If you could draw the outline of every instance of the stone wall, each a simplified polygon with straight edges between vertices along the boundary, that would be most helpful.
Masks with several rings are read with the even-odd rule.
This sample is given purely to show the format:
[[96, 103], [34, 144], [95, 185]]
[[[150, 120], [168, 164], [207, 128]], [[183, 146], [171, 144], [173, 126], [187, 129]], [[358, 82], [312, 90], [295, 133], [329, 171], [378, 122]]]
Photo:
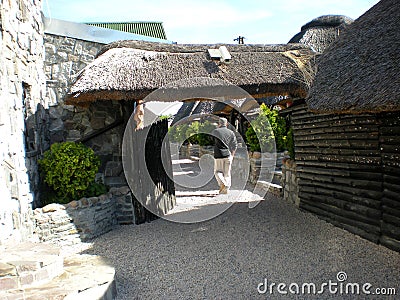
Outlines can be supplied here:
[[283, 159], [281, 184], [283, 188], [283, 199], [295, 204], [298, 208], [300, 202], [299, 195], [299, 188], [298, 181], [299, 179], [297, 175], [297, 170], [296, 161], [289, 159]]
[[265, 182], [269, 182], [273, 179], [275, 167], [277, 162], [276, 157], [273, 153], [268, 153], [252, 152], [249, 153], [250, 163], [250, 170], [249, 179], [252, 184], [256, 184], [260, 181]]
[[65, 104], [64, 98], [68, 88], [78, 74], [85, 66], [93, 61], [98, 52], [105, 44], [50, 34], [45, 34], [44, 39], [46, 55], [45, 60], [45, 69], [47, 88], [46, 94], [51, 105], [48, 111], [49, 119], [49, 129], [48, 133], [50, 144], [57, 142], [70, 141], [82, 142], [93, 149], [102, 161], [98, 176], [106, 184], [110, 186], [121, 186], [126, 184], [122, 170], [121, 157], [121, 148], [125, 122], [124, 108], [130, 105], [123, 102], [101, 101], [93, 103], [87, 108], [77, 107]]
[[135, 224], [134, 208], [133, 205], [132, 194], [130, 191], [129, 187], [125, 187], [117, 188], [113, 188], [109, 191], [113, 196], [113, 200], [116, 206], [116, 220], [118, 224], [123, 225]]
[[35, 226], [34, 231], [38, 236], [40, 242], [50, 242], [62, 247], [70, 245], [77, 244], [81, 242], [77, 227], [73, 222], [72, 218], [64, 205], [58, 204], [49, 204], [42, 208], [38, 208], [33, 211], [33, 217]]
[[38, 235], [41, 242], [49, 242], [60, 246], [71, 245], [94, 238], [111, 230], [118, 224], [134, 224], [132, 200], [132, 196], [128, 187], [122, 187], [120, 188], [112, 188], [109, 193], [97, 197], [85, 198], [73, 201], [65, 205], [57, 204], [50, 204], [42, 208], [38, 208], [34, 210], [35, 231]]
[[[91, 42], [63, 36], [59, 36], [45, 33], [44, 37], [45, 57], [45, 71], [47, 88], [46, 92], [51, 105], [64, 105], [64, 97], [70, 84], [79, 72], [87, 65], [93, 61], [95, 56], [104, 44], [100, 43]], [[69, 110], [74, 110], [73, 106], [68, 107], [63, 107]]]
[[[41, 151], [42, 134], [41, 130], [45, 129], [45, 118], [42, 119], [42, 108], [46, 108], [47, 104], [44, 97], [45, 91], [45, 78], [43, 70], [44, 65], [43, 26], [40, 9], [42, 4], [40, 0], [23, 0], [19, 1], [2, 1], [0, 8], [1, 27], [0, 32], [0, 97], [1, 101], [0, 112], [0, 217], [0, 243], [24, 241], [32, 237], [31, 204], [33, 197], [30, 189], [29, 176], [37, 173], [37, 167], [35, 161], [35, 154]], [[32, 184], [38, 181], [37, 177], [33, 176]]]

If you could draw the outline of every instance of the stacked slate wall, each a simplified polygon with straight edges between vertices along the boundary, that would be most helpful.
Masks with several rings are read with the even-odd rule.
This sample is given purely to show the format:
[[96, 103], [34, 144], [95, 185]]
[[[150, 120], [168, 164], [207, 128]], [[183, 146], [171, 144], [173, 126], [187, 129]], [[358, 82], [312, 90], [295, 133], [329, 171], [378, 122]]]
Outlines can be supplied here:
[[132, 195], [128, 186], [127, 187], [112, 188], [109, 193], [95, 197], [78, 199], [64, 205], [58, 204], [50, 204], [42, 208], [38, 208], [34, 210], [34, 218], [35, 230], [41, 242], [48, 242], [62, 246], [76, 244], [93, 238], [103, 234], [111, 230], [118, 224], [133, 224], [135, 220], [133, 213]]
[[399, 115], [387, 119], [387, 115], [367, 114], [354, 115], [316, 114], [307, 111], [307, 105], [303, 104], [292, 108], [291, 118], [294, 131], [297, 172], [299, 188], [300, 208], [307, 210], [336, 225], [377, 243], [382, 243], [391, 248], [399, 250], [400, 242], [398, 230], [400, 225], [398, 183], [400, 179], [399, 173], [399, 141], [396, 136], [399, 130]]
[[294, 204], [298, 207], [299, 205], [299, 189], [296, 162], [291, 159], [283, 159], [282, 171], [281, 184], [283, 190], [282, 195], [283, 199], [290, 202]]

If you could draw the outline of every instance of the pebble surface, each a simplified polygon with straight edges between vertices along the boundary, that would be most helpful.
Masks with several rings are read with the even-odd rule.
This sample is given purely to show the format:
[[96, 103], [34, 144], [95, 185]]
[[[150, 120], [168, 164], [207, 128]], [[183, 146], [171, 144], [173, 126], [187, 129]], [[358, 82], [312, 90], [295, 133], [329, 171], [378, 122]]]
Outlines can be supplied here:
[[[220, 216], [205, 222], [190, 224], [175, 223], [160, 219], [152, 222], [140, 225], [122, 226], [93, 240], [92, 245], [86, 252], [107, 257], [116, 268], [118, 299], [310, 299], [396, 299], [400, 293], [400, 254], [368, 241], [323, 221], [309, 213], [298, 210], [291, 204], [271, 195], [267, 195], [266, 199], [253, 209], [249, 209], [247, 203], [237, 203]], [[339, 284], [337, 277], [339, 272], [345, 272], [348, 279], [341, 283], [370, 283], [372, 293], [377, 287], [396, 288], [397, 296], [358, 295], [332, 294], [326, 287], [323, 293], [318, 295], [302, 294], [292, 294], [287, 290], [290, 284], [315, 283], [318, 291], [322, 284], [331, 281]], [[285, 283], [288, 294], [283, 295], [278, 292], [276, 287], [277, 283]], [[267, 289], [265, 294], [260, 294], [257, 288], [261, 291], [265, 290], [265, 280], [269, 285], [276, 282], [274, 289]]]

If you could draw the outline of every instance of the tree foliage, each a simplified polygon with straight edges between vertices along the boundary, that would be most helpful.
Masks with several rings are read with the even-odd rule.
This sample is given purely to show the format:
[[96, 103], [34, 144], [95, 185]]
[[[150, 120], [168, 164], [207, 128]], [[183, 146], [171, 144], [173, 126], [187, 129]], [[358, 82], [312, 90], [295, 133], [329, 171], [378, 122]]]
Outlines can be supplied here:
[[247, 129], [246, 134], [246, 138], [251, 151], [259, 151], [270, 152], [274, 151], [273, 142], [275, 140], [276, 147], [276, 151], [282, 151], [287, 148], [286, 143], [286, 134], [287, 136], [286, 122], [284, 118], [278, 115], [278, 111], [269, 109], [265, 104], [261, 104], [260, 109], [260, 113], [256, 119], [251, 122], [251, 126]]
[[183, 123], [185, 124], [180, 124], [173, 126], [169, 129], [169, 137], [171, 142], [178, 142], [183, 143], [181, 142], [187, 141], [192, 144], [198, 144], [201, 146], [213, 145], [214, 143], [213, 137], [210, 134], [215, 127], [210, 121], [207, 120], [203, 122], [195, 121], [189, 124]]

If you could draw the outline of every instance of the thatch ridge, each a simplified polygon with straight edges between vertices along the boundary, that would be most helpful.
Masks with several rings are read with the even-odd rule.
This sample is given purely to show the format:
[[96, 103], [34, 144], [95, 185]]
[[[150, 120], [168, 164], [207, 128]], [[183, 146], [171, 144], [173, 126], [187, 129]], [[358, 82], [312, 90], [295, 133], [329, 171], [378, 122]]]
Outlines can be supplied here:
[[[178, 86], [182, 89], [209, 87], [215, 85], [210, 79], [220, 79], [241, 87], [251, 94], [270, 96], [279, 95], [292, 95], [296, 97], [305, 97], [308, 88], [305, 82], [302, 67], [315, 54], [309, 47], [300, 44], [284, 45], [226, 45], [232, 56], [232, 60], [227, 64], [212, 60], [209, 56], [207, 49], [220, 47], [217, 45], [180, 45], [131, 41], [120, 41], [106, 46], [92, 63], [82, 70], [67, 95], [67, 102], [73, 104], [80, 104], [98, 100], [128, 100], [143, 99], [154, 90], [178, 80], [203, 77], [201, 84], [197, 81], [186, 81], [185, 86]], [[160, 101], [174, 101], [165, 98]]]
[[307, 100], [307, 104], [312, 111], [319, 112], [346, 113], [372, 113], [396, 110], [400, 110], [400, 53], [398, 47], [400, 36], [399, 22], [400, 18], [400, 2], [396, 0], [382, 0], [350, 25], [347, 31], [338, 38], [334, 44], [325, 51], [318, 61], [318, 71], [316, 75]]
[[121, 40], [105, 45], [99, 52], [96, 57], [101, 55], [111, 49], [118, 48], [129, 48], [141, 50], [150, 51], [172, 53], [194, 53], [205, 52], [209, 49], [219, 48], [220, 46], [224, 46], [228, 47], [230, 52], [281, 52], [299, 50], [301, 50], [309, 48], [301, 44], [277, 44], [273, 45], [267, 44], [252, 44], [254, 45], [246, 44], [244, 45], [232, 44], [174, 44], [159, 43], [131, 40]]
[[301, 27], [301, 31], [291, 38], [290, 43], [301, 43], [309, 46], [317, 52], [322, 53], [330, 44], [336, 40], [336, 39], [353, 21], [352, 19], [346, 16], [338, 15], [325, 15], [314, 19]]
[[349, 25], [355, 21], [351, 18], [343, 15], [323, 15], [312, 20], [301, 27], [301, 31], [304, 31], [311, 28], [322, 27], [336, 27], [340, 26], [344, 24]]

